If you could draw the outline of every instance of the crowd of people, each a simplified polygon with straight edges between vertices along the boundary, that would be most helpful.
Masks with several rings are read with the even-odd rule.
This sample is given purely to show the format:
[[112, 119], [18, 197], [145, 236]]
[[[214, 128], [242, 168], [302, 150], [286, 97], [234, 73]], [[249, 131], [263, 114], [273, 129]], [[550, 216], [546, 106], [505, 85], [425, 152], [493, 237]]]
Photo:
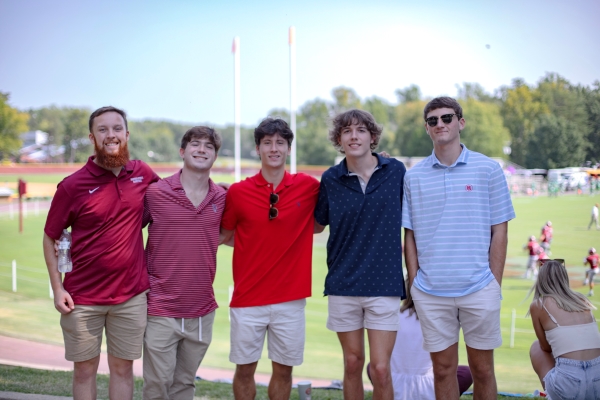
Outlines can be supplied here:
[[[324, 292], [328, 300], [327, 328], [336, 333], [342, 349], [344, 399], [364, 399], [362, 376], [366, 361], [364, 333], [369, 341], [368, 368], [374, 399], [413, 398], [457, 399], [473, 380], [474, 398], [495, 399], [497, 391], [493, 353], [502, 343], [500, 327], [501, 285], [506, 256], [508, 223], [515, 215], [504, 174], [498, 163], [460, 143], [460, 133], [466, 124], [460, 104], [448, 96], [432, 99], [423, 110], [424, 126], [434, 145], [431, 155], [407, 171], [402, 162], [375, 153], [383, 130], [370, 113], [353, 109], [335, 116], [328, 140], [345, 158], [323, 174], [320, 182], [307, 174], [290, 174], [285, 169], [294, 134], [284, 120], [266, 117], [256, 128], [253, 136], [262, 167], [259, 173], [229, 187], [217, 186], [210, 178], [210, 170], [218, 155], [221, 139], [217, 131], [204, 125], [189, 129], [181, 139], [182, 170], [162, 180], [143, 162], [129, 159], [126, 112], [107, 106], [92, 112], [89, 121], [90, 138], [95, 150], [85, 166], [59, 184], [44, 229], [43, 249], [64, 336], [66, 359], [74, 362], [73, 398], [94, 400], [102, 334], [105, 330], [110, 373], [109, 396], [113, 399], [130, 399], [133, 393], [132, 362], [143, 355], [144, 399], [193, 399], [195, 374], [211, 342], [216, 303], [212, 285], [215, 277], [217, 248], [221, 244], [233, 246], [233, 292], [230, 303], [230, 361], [236, 365], [232, 388], [235, 399], [253, 399], [257, 393], [254, 375], [266, 339], [272, 373], [267, 392], [270, 399], [290, 399], [293, 367], [303, 363], [306, 298], [311, 297], [313, 236], [329, 226]], [[69, 226], [72, 231], [73, 271], [62, 277], [57, 268], [55, 242]], [[458, 365], [458, 340], [462, 328], [468, 357], [468, 373]], [[404, 257], [408, 277], [403, 277], [401, 232], [404, 227]], [[144, 250], [142, 229], [148, 225], [148, 239]], [[413, 354], [405, 353], [407, 340], [413, 340]], [[411, 339], [401, 340], [409, 328]], [[540, 339], [542, 352], [550, 348]], [[412, 378], [421, 382], [409, 387]], [[557, 355], [568, 359], [571, 352]]]

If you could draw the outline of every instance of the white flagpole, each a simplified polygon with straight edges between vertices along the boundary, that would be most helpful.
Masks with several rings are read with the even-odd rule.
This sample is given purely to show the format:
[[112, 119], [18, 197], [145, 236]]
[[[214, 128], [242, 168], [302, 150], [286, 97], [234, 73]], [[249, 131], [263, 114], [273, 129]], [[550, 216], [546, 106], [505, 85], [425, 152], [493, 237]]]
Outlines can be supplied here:
[[241, 154], [240, 131], [240, 77], [240, 39], [236, 36], [233, 41], [234, 65], [234, 103], [235, 125], [235, 129], [234, 142], [235, 146], [234, 153], [234, 170], [235, 182], [239, 182], [241, 179]]
[[298, 140], [298, 136], [296, 130], [296, 55], [295, 32], [295, 26], [289, 28], [290, 61], [290, 127], [295, 136], [295, 140], [292, 142], [291, 151], [290, 167], [291, 173], [296, 173], [296, 166], [297, 162], [296, 157], [296, 145]]

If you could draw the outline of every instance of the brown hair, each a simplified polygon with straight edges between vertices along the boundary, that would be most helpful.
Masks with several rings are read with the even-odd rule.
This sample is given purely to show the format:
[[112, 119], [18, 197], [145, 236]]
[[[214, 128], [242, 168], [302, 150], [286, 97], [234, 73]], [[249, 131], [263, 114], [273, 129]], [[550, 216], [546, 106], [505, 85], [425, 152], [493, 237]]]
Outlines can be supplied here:
[[96, 110], [90, 115], [89, 122], [89, 130], [91, 134], [92, 132], [93, 122], [95, 118], [105, 113], [110, 112], [115, 112], [121, 115], [124, 120], [126, 129], [127, 132], [128, 130], [128, 124], [126, 115], [125, 111], [122, 110], [112, 106], [106, 106], [100, 108]]
[[441, 108], [449, 108], [453, 109], [459, 120], [462, 118], [462, 108], [458, 102], [454, 99], [450, 97], [437, 97], [432, 100], [425, 106], [423, 115], [425, 120], [427, 119], [427, 114], [432, 111]]
[[215, 148], [215, 153], [218, 153], [222, 143], [221, 135], [214, 129], [206, 126], [196, 126], [189, 129], [183, 136], [181, 142], [181, 149], [185, 149], [190, 142], [194, 139], [208, 139], [210, 143], [212, 143]]
[[371, 150], [377, 149], [383, 128], [377, 124], [373, 116], [368, 112], [356, 109], [352, 109], [336, 116], [333, 120], [333, 128], [329, 133], [328, 138], [331, 142], [336, 150], [343, 154], [344, 152], [340, 144], [340, 140], [342, 129], [352, 125], [353, 124], [363, 124], [371, 134], [373, 141], [370, 145]]
[[284, 139], [288, 142], [288, 147], [291, 147], [292, 142], [294, 138], [294, 134], [291, 130], [288, 125], [283, 119], [277, 118], [268, 117], [263, 119], [259, 125], [255, 128], [254, 133], [255, 142], [256, 146], [260, 146], [260, 141], [266, 136], [272, 136], [278, 134]]

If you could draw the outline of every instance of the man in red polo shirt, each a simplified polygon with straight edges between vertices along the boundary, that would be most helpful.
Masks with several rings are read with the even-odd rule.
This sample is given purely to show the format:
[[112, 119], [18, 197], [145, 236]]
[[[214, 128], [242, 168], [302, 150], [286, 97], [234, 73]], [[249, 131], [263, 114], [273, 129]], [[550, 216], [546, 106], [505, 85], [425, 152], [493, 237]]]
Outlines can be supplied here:
[[[133, 360], [141, 357], [143, 338], [146, 322], [146, 293], [149, 288], [148, 276], [144, 260], [142, 230], [143, 199], [148, 186], [159, 179], [149, 166], [138, 160], [130, 161], [127, 146], [129, 135], [125, 111], [112, 107], [103, 107], [93, 112], [89, 118], [90, 139], [95, 149], [95, 155], [90, 157], [86, 165], [60, 183], [51, 205], [44, 230], [43, 248], [54, 296], [55, 307], [61, 314], [61, 323], [65, 344], [65, 358], [74, 362], [73, 387], [73, 399], [96, 399], [96, 376], [100, 355], [102, 332], [106, 327], [108, 358], [110, 373], [109, 398], [131, 399], [133, 395]], [[58, 271], [54, 244], [64, 229], [72, 228], [72, 252], [73, 270], [65, 275], [64, 284]]]
[[143, 374], [144, 378], [143, 396], [145, 400], [156, 399], [194, 399], [196, 372], [211, 342], [213, 323], [217, 306], [212, 285], [215, 277], [217, 248], [219, 243], [220, 224], [225, 205], [226, 191], [210, 180], [210, 169], [216, 159], [221, 143], [220, 135], [213, 128], [198, 126], [187, 130], [181, 141], [180, 154], [183, 160], [183, 168], [175, 174], [149, 186], [145, 198], [143, 226], [149, 224], [146, 256], [150, 281], [150, 291], [148, 295], [148, 320], [144, 342]]
[[268, 392], [270, 399], [290, 399], [293, 366], [302, 364], [305, 338], [305, 298], [311, 296], [311, 268], [314, 222], [313, 214], [318, 195], [319, 181], [303, 173], [289, 174], [285, 169], [286, 158], [289, 154], [294, 135], [285, 121], [266, 117], [255, 130], [254, 134], [257, 152], [261, 160], [261, 171], [254, 176], [232, 185], [229, 190], [221, 226], [226, 241], [235, 233], [233, 260], [234, 291], [230, 305], [231, 333], [230, 361], [237, 364], [233, 384], [233, 391], [236, 399], [254, 399], [256, 392], [254, 374], [262, 351], [265, 335], [268, 329], [268, 351], [273, 370]]

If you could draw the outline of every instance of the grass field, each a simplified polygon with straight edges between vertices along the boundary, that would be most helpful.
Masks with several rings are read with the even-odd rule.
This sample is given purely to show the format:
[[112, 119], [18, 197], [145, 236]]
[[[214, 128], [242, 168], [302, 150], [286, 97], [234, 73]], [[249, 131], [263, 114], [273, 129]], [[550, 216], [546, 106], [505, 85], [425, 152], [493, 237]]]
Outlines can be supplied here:
[[[548, 220], [552, 220], [554, 228], [553, 257], [566, 258], [573, 286], [582, 292], [587, 292], [581, 285], [584, 273], [582, 260], [590, 246], [600, 247], [600, 231], [587, 231], [591, 206], [598, 200], [587, 196], [567, 196], [556, 198], [515, 198], [514, 202], [517, 218], [509, 224], [509, 246], [503, 293], [504, 298], [501, 319], [504, 344], [495, 353], [499, 391], [522, 393], [530, 393], [541, 386], [529, 363], [528, 349], [535, 337], [529, 320], [524, 318], [530, 300], [523, 301], [532, 282], [518, 278], [525, 271], [526, 252], [521, 248], [530, 234], [539, 235], [540, 227]], [[59, 316], [49, 298], [48, 281], [42, 254], [41, 243], [45, 214], [30, 216], [24, 221], [24, 234], [18, 234], [18, 222], [0, 214], [0, 301], [4, 304], [0, 311], [0, 334], [62, 344], [62, 336], [58, 321]], [[306, 302], [307, 336], [304, 365], [295, 368], [295, 375], [325, 379], [340, 379], [342, 375], [341, 349], [335, 335], [325, 328], [327, 310], [326, 299], [321, 295], [326, 271], [326, 234], [316, 235], [313, 257], [313, 296]], [[215, 319], [213, 341], [202, 365], [233, 369], [228, 360], [229, 343], [228, 289], [232, 282], [231, 269], [231, 248], [221, 247], [218, 253], [218, 268], [215, 284], [216, 297], [220, 306]], [[16, 294], [11, 292], [10, 264], [13, 259], [18, 261], [18, 290]], [[509, 347], [511, 315], [512, 309], [516, 310], [516, 334], [513, 348]], [[268, 374], [271, 367], [265, 354], [257, 369]], [[214, 176], [214, 181], [231, 181], [231, 176]], [[466, 353], [461, 345], [460, 362], [466, 364]], [[26, 177], [27, 181], [34, 182], [35, 177]], [[593, 299], [594, 305], [599, 306], [600, 301]], [[596, 318], [600, 320], [600, 314], [596, 311]]]

